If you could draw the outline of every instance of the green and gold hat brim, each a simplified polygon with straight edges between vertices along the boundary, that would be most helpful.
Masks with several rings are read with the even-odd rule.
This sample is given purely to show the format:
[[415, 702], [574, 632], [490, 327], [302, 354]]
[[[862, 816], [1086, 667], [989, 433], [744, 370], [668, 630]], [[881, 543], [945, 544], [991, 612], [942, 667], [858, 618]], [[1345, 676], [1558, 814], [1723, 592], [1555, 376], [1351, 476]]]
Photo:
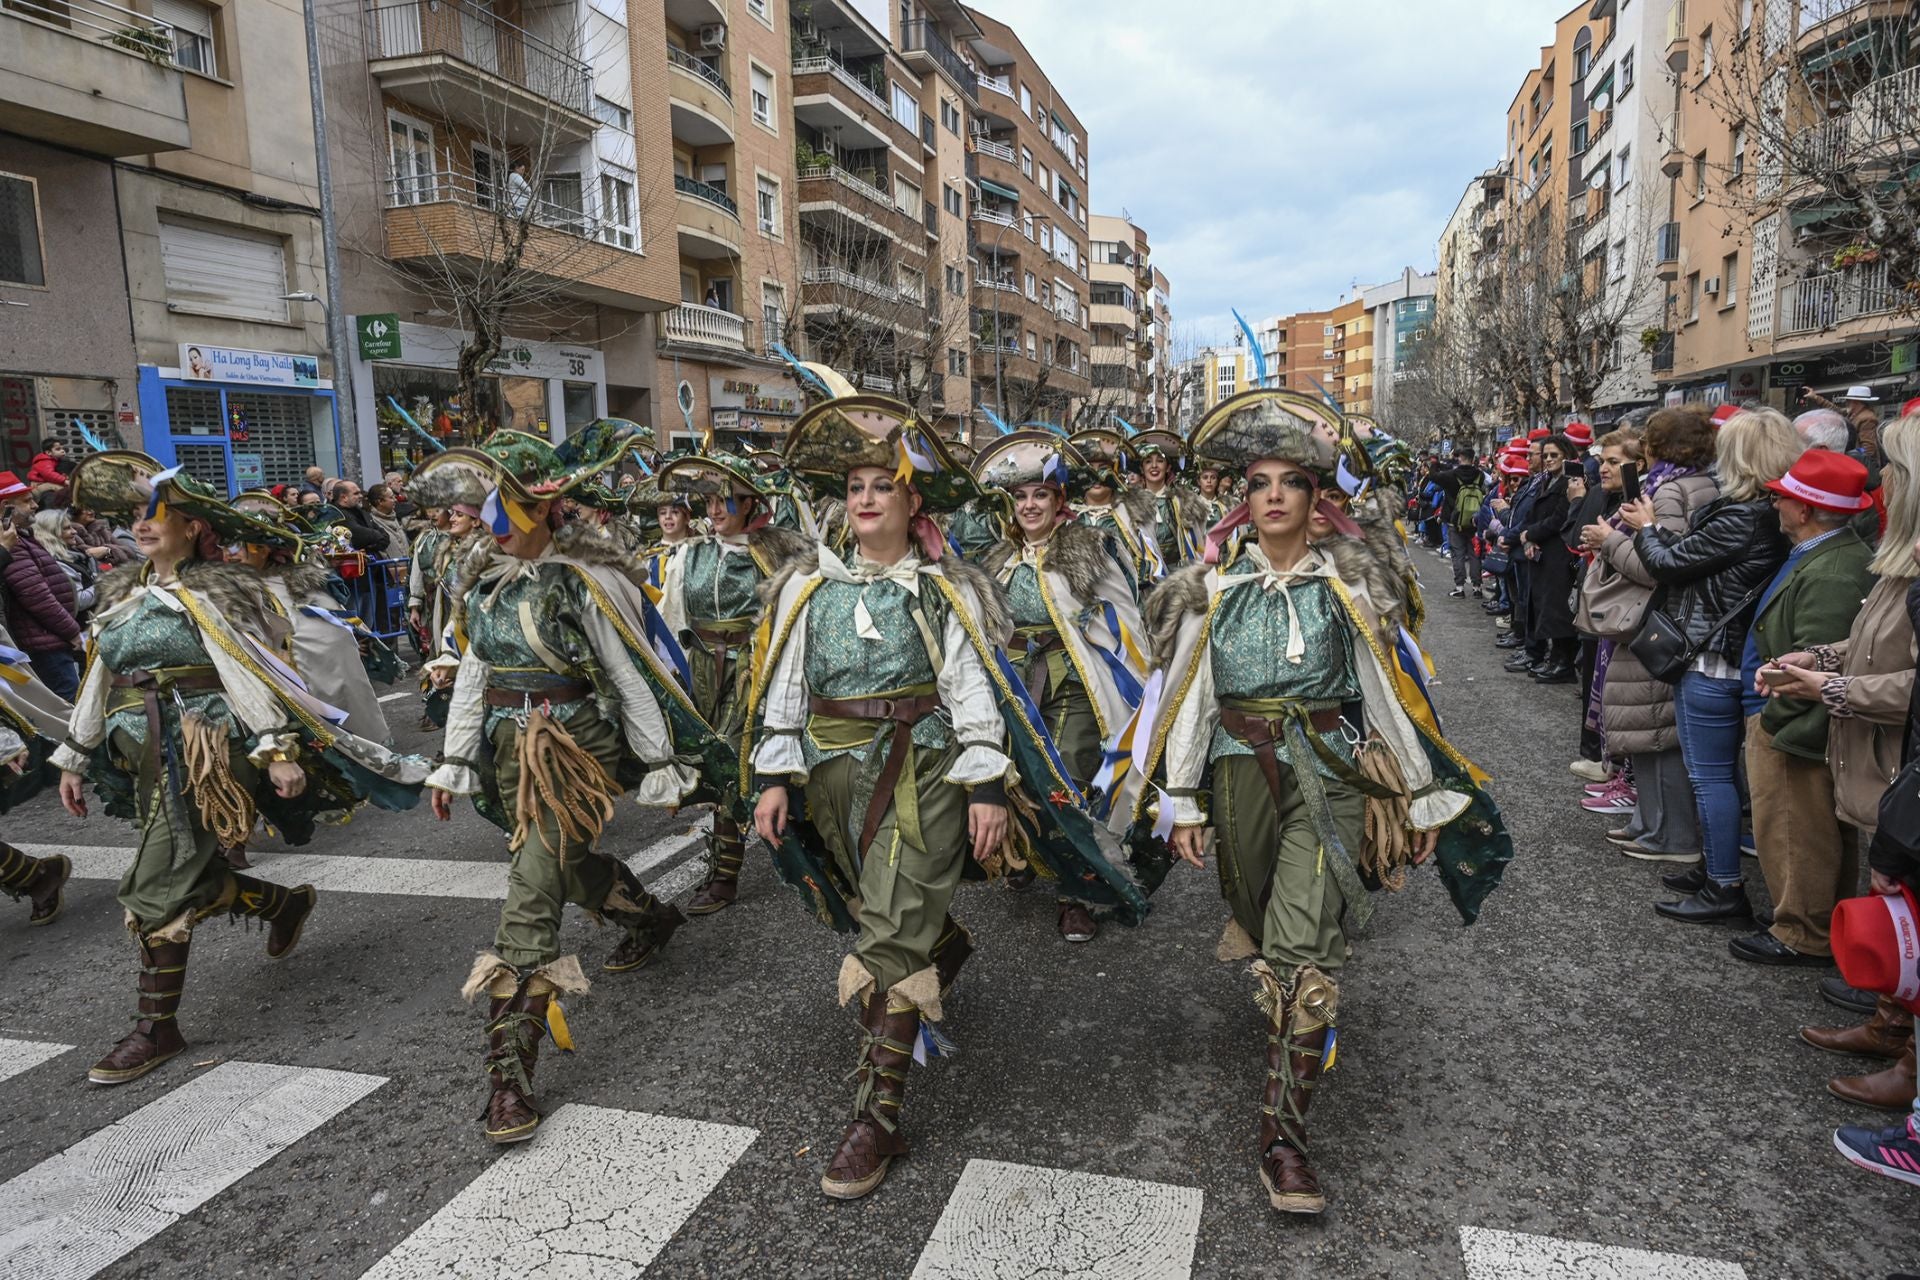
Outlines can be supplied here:
[[408, 487], [409, 494], [418, 506], [450, 509], [459, 506], [481, 507], [492, 490], [500, 484], [501, 466], [493, 456], [471, 446], [454, 446], [432, 455], [418, 464]]
[[636, 436], [648, 430], [631, 420], [608, 418], [596, 420], [556, 445], [537, 435], [510, 429], [498, 430], [472, 449], [492, 461], [496, 477], [495, 484], [505, 495], [525, 504], [563, 497], [615, 464], [633, 447]]
[[1136, 456], [1143, 460], [1157, 455], [1177, 464], [1185, 461], [1190, 455], [1189, 443], [1174, 432], [1156, 429], [1138, 432], [1128, 442]]
[[1008, 491], [1018, 486], [1056, 482], [1065, 491], [1076, 487], [1076, 476], [1083, 482], [1090, 468], [1085, 458], [1064, 438], [1047, 431], [1021, 430], [997, 438], [980, 449], [970, 470], [981, 488]]
[[766, 474], [759, 471], [744, 457], [726, 453], [687, 454], [663, 464], [655, 476], [658, 484], [663, 491], [708, 497], [747, 496], [772, 497], [775, 491]]
[[1351, 435], [1337, 411], [1302, 393], [1272, 389], [1258, 389], [1240, 393], [1220, 403], [1201, 420], [1192, 433], [1192, 451], [1195, 458], [1243, 473], [1261, 459], [1278, 459], [1302, 467], [1326, 483], [1336, 472], [1338, 444], [1343, 435]]
[[171, 474], [153, 457], [133, 450], [113, 450], [88, 455], [77, 464], [71, 480], [72, 504], [130, 521], [144, 518], [152, 504], [205, 522], [219, 541], [229, 544], [243, 542], [291, 550], [300, 545], [298, 536], [280, 524], [238, 511], [214, 490], [176, 467]]
[[824, 494], [843, 490], [846, 477], [858, 467], [878, 468], [906, 478], [921, 494], [926, 509], [951, 512], [980, 493], [971, 473], [957, 464], [943, 441], [921, 422], [909, 406], [886, 397], [862, 395], [827, 400], [805, 412], [789, 430], [786, 457], [789, 471]]

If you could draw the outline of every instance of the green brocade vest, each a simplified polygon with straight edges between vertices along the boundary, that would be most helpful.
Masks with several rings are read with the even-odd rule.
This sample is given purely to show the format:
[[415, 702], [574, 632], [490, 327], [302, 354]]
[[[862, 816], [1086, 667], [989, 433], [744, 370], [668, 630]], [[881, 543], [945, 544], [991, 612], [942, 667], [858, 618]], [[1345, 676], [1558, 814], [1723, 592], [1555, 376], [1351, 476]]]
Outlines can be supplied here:
[[[1305, 703], [1310, 710], [1337, 706], [1361, 699], [1347, 615], [1325, 580], [1301, 578], [1283, 590], [1247, 585], [1224, 590], [1211, 621], [1208, 656], [1218, 701], [1288, 700]], [[1252, 749], [1222, 728], [1215, 728], [1208, 759], [1253, 754]], [[1290, 662], [1286, 656], [1292, 612], [1296, 610], [1305, 645], [1300, 662]], [[1328, 734], [1327, 743], [1351, 759], [1352, 749], [1341, 734]], [[1284, 742], [1275, 745], [1279, 755], [1294, 766]], [[1311, 762], [1329, 777], [1333, 774], [1317, 757]]]
[[[826, 580], [812, 592], [807, 601], [805, 677], [809, 691], [815, 696], [840, 700], [892, 695], [906, 689], [933, 690], [935, 675], [921, 631], [910, 610], [919, 606], [937, 642], [944, 629], [947, 605], [936, 589], [924, 589], [918, 597], [890, 580], [856, 584]], [[813, 715], [801, 740], [809, 769], [834, 756], [851, 753], [863, 759], [873, 739], [873, 724]], [[913, 742], [922, 749], [943, 750], [952, 739], [945, 715], [927, 715], [913, 725]], [[863, 598], [879, 640], [860, 637], [854, 611]]]
[[[96, 661], [104, 663], [108, 671], [120, 676], [136, 670], [158, 671], [171, 668], [210, 666], [212, 661], [200, 633], [184, 609], [174, 609], [148, 592], [132, 610], [111, 622], [98, 636]], [[128, 690], [125, 705], [117, 706], [110, 690], [107, 732], [123, 731], [144, 748], [147, 740], [147, 724], [143, 702], [136, 691]], [[178, 696], [187, 709], [197, 711], [227, 728], [230, 736], [243, 736], [237, 721], [220, 690], [179, 690]], [[161, 714], [172, 724], [175, 694], [170, 692], [161, 697]]]
[[[564, 680], [587, 680], [597, 685], [597, 665], [581, 619], [594, 607], [580, 576], [562, 564], [539, 564], [533, 574], [517, 578], [492, 597], [493, 583], [481, 583], [468, 594], [466, 624], [471, 651], [491, 667], [490, 686], [527, 691], [537, 702], [541, 693]], [[555, 716], [564, 724], [589, 703], [581, 700], [555, 706]], [[490, 737], [498, 723], [516, 709], [490, 706], [484, 732]], [[558, 670], [542, 656], [542, 650], [559, 660]]]
[[684, 572], [684, 604], [688, 619], [696, 626], [709, 627], [714, 623], [752, 619], [758, 611], [757, 588], [764, 578], [751, 552], [745, 548], [724, 552], [719, 542], [708, 540], [686, 549], [687, 560]]

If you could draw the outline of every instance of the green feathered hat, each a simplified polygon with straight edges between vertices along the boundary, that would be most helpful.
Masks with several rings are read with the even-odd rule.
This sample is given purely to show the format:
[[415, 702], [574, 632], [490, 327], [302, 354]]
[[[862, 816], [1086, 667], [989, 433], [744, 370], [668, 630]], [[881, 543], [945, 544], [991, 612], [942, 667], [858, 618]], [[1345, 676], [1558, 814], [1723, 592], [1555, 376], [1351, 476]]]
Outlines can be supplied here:
[[240, 492], [232, 501], [235, 510], [296, 533], [303, 544], [323, 539], [324, 531], [341, 523], [345, 519], [339, 508], [327, 503], [293, 507], [263, 488]]
[[149, 455], [133, 450], [112, 450], [86, 455], [76, 466], [71, 478], [71, 504], [132, 521], [150, 517], [167, 508], [205, 522], [221, 543], [247, 543], [294, 551], [301, 544], [298, 535], [283, 526], [236, 509], [214, 490], [177, 467], [167, 469]]
[[988, 442], [980, 449], [970, 469], [981, 488], [1009, 492], [1017, 486], [1052, 482], [1059, 484], [1065, 493], [1084, 485], [1091, 469], [1087, 461], [1066, 438], [1049, 431], [1018, 430]]
[[760, 470], [747, 457], [721, 450], [710, 453], [688, 453], [663, 463], [658, 470], [655, 478], [660, 489], [667, 492], [711, 497], [742, 496], [772, 497], [778, 490], [772, 474]]
[[1326, 484], [1337, 476], [1337, 443], [1347, 431], [1339, 413], [1321, 402], [1297, 392], [1274, 389], [1254, 389], [1225, 399], [1205, 416], [1192, 432], [1192, 450], [1195, 458], [1227, 468], [1239, 475], [1261, 459], [1281, 459], [1306, 469]]
[[1156, 456], [1164, 457], [1177, 468], [1182, 467], [1191, 455], [1189, 444], [1178, 435], [1170, 431], [1158, 429], [1139, 431], [1129, 442], [1136, 456], [1143, 460]]
[[415, 502], [429, 506], [446, 506], [468, 501], [477, 487], [482, 495], [497, 487], [503, 496], [523, 505], [568, 496], [615, 463], [631, 448], [635, 433], [647, 430], [627, 419], [599, 419], [555, 445], [541, 437], [514, 430], [498, 430], [476, 446], [453, 446], [424, 460], [416, 469], [411, 487]]
[[903, 403], [882, 396], [860, 395], [827, 400], [806, 411], [789, 431], [785, 453], [789, 471], [825, 494], [843, 490], [846, 477], [857, 467], [882, 468], [913, 484], [929, 511], [955, 511], [980, 493], [972, 475], [955, 461], [946, 444]]

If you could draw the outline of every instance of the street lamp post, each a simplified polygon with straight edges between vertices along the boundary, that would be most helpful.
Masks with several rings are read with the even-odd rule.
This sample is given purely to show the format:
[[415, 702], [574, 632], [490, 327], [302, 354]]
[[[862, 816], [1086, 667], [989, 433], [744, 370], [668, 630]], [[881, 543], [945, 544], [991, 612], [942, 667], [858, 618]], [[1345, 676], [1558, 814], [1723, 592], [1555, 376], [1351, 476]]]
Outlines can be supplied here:
[[[303, 10], [321, 228], [321, 236], [326, 293], [329, 300], [339, 301], [342, 293], [337, 227], [334, 211], [327, 126], [315, 0], [304, 0]], [[339, 428], [341, 474], [364, 482], [355, 414], [344, 312], [322, 302], [334, 375], [334, 402]]]

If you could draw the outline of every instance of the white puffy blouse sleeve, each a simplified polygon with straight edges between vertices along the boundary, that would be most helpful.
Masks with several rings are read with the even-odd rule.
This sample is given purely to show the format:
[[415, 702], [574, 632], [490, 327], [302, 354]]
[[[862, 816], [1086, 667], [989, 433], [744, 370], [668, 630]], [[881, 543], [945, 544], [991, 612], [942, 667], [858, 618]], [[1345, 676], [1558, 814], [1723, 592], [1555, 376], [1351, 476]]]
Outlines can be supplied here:
[[[788, 625], [788, 635], [767, 684], [762, 706], [762, 735], [752, 758], [753, 773], [770, 778], [783, 778], [795, 786], [806, 783], [809, 773], [800, 737], [807, 717], [808, 693], [804, 680], [806, 653], [807, 605], [802, 605]], [[776, 612], [775, 625], [782, 626], [782, 620]]]
[[1205, 826], [1209, 820], [1199, 807], [1198, 796], [1219, 715], [1210, 658], [1204, 643], [1193, 659], [1194, 669], [1183, 698], [1172, 710], [1173, 719], [1167, 735], [1164, 752], [1168, 793], [1173, 803], [1173, 820], [1177, 826]]
[[958, 613], [950, 610], [941, 639], [944, 661], [935, 681], [943, 705], [947, 708], [961, 753], [943, 780], [970, 787], [985, 783], [1017, 781], [1017, 775], [1005, 750], [1006, 728], [999, 711], [989, 677]]

